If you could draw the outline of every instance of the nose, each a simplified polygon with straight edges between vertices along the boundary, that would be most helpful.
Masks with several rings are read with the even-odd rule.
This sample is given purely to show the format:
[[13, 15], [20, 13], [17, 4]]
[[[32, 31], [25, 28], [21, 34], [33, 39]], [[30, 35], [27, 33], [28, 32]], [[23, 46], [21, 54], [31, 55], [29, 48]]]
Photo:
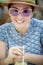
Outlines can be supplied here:
[[23, 18], [22, 14], [20, 12], [19, 15], [16, 17], [20, 20], [24, 19]]

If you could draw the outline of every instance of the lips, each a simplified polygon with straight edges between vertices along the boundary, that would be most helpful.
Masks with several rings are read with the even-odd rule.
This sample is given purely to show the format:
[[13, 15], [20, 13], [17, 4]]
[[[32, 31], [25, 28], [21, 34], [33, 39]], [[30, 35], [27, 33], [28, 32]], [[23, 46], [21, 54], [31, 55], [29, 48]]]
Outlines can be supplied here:
[[16, 21], [16, 23], [21, 24], [25, 23], [23, 22], [25, 21]]

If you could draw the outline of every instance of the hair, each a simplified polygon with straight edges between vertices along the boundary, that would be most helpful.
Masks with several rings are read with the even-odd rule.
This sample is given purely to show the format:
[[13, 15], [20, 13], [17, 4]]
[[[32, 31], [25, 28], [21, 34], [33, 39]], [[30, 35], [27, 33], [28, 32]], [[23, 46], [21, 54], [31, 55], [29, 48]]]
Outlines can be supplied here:
[[33, 6], [31, 6], [32, 10], [32, 13], [34, 11], [35, 7]]
[[4, 9], [2, 5], [0, 3], [0, 8], [3, 9]]
[[13, 4], [8, 4], [8, 9], [12, 7], [10, 6]]

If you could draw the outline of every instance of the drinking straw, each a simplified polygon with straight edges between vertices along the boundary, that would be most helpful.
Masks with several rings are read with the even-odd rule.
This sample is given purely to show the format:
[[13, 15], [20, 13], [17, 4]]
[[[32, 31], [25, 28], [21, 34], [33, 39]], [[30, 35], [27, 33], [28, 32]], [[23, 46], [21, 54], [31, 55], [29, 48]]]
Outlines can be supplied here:
[[24, 44], [23, 46], [23, 56], [22, 61], [22, 65], [24, 65]]

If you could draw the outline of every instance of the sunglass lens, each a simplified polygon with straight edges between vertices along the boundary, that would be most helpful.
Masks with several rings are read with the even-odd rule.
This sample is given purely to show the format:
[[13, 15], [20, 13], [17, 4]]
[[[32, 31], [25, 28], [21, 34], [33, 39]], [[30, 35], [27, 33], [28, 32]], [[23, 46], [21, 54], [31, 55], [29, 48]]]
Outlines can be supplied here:
[[23, 13], [23, 16], [29, 16], [30, 14], [30, 10], [25, 10], [21, 13]]
[[10, 9], [10, 13], [13, 15], [11, 16], [17, 16], [18, 14], [18, 10], [14, 9], [13, 9], [11, 11]]

